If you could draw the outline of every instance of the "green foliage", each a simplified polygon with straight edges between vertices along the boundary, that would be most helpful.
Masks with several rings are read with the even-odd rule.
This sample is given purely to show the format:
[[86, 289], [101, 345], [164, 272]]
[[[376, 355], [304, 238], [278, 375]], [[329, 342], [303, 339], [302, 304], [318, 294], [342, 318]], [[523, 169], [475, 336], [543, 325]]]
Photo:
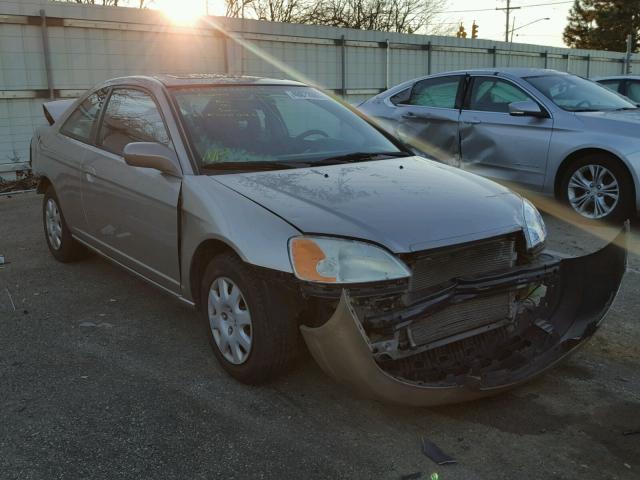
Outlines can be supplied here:
[[606, 50], [622, 52], [626, 51], [626, 39], [628, 34], [632, 34], [633, 52], [638, 50], [638, 35], [640, 31], [640, 0], [576, 0], [569, 14], [568, 22], [563, 35], [563, 39], [568, 46], [575, 48]]

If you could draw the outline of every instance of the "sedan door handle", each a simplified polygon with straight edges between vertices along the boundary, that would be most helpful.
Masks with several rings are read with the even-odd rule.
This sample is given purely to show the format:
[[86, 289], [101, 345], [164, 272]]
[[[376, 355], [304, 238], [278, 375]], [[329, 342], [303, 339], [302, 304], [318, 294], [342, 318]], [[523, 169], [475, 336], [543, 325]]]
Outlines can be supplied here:
[[480, 124], [481, 122], [480, 120], [476, 119], [468, 119], [470, 120], [465, 120], [463, 123], [471, 125]]
[[402, 117], [408, 119], [416, 119], [421, 118], [426, 119], [430, 118], [430, 115], [426, 114], [417, 115], [416, 113], [412, 112], [408, 112], [404, 114], [403, 113]]
[[95, 169], [92, 167], [85, 167], [84, 171], [86, 180], [90, 182], [92, 182], [94, 181], [94, 177], [96, 173]]

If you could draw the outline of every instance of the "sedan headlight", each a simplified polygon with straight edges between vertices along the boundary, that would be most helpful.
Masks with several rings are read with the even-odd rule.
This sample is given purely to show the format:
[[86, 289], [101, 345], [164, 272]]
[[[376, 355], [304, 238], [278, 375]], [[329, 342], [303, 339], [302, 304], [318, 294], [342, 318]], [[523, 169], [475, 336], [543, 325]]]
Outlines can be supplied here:
[[307, 281], [322, 283], [353, 283], [372, 282], [404, 278], [409, 277], [411, 273], [406, 265], [383, 249], [374, 245], [363, 242], [336, 238], [303, 236], [290, 239], [289, 244], [289, 253], [294, 272], [297, 278]]
[[525, 225], [525, 235], [528, 249], [530, 250], [538, 248], [542, 246], [546, 239], [547, 233], [543, 218], [535, 206], [529, 201], [523, 198], [523, 202]]

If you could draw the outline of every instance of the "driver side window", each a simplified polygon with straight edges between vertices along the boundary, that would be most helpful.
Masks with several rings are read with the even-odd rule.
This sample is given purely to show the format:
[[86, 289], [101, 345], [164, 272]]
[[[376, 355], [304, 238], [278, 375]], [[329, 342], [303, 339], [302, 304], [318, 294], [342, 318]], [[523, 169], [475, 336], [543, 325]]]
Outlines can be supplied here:
[[509, 82], [493, 77], [488, 77], [480, 78], [476, 77], [473, 82], [469, 105], [469, 110], [493, 112], [508, 113], [510, 103], [530, 100], [536, 102], [532, 98], [519, 88]]
[[163, 120], [156, 104], [150, 95], [140, 90], [120, 88], [113, 91], [108, 101], [98, 138], [98, 145], [110, 152], [122, 156], [123, 149], [128, 143], [139, 142], [155, 142], [170, 147], [171, 141]]

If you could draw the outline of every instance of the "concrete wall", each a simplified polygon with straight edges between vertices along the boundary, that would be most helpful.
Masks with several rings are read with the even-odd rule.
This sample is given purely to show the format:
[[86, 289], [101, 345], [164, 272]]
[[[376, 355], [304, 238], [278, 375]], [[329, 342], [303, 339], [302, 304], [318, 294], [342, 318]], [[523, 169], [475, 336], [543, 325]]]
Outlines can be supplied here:
[[[342, 95], [349, 101], [356, 102], [404, 80], [431, 73], [464, 68], [503, 66], [546, 67], [588, 76], [624, 73], [626, 56], [621, 53], [565, 49], [524, 44], [378, 32], [211, 17], [197, 29], [171, 26], [162, 14], [156, 11], [50, 2], [43, 0], [0, 0], [0, 176], [11, 179], [13, 171], [26, 168], [28, 160], [28, 143], [34, 128], [45, 122], [40, 105], [50, 97], [50, 86], [56, 98], [78, 96], [80, 92], [106, 79], [122, 75], [152, 73], [216, 72], [302, 79]], [[44, 10], [47, 18], [46, 30], [52, 69], [47, 75], [43, 43], [43, 28], [39, 10]], [[640, 58], [633, 55], [631, 69], [640, 63]]]

